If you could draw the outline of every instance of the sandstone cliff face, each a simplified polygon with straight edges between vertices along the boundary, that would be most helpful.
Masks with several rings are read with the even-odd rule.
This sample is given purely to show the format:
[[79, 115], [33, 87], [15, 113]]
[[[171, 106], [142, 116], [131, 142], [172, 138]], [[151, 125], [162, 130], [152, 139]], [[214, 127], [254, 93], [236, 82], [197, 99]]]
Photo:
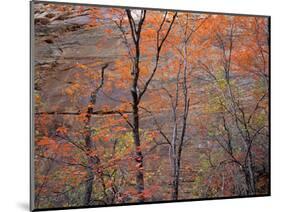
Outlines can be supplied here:
[[[36, 112], [47, 112], [54, 111], [63, 112], [80, 111], [87, 106], [92, 89], [84, 90], [83, 96], [76, 96], [74, 101], [64, 92], [72, 83], [87, 84], [87, 87], [96, 86], [97, 82], [90, 79], [85, 76], [75, 78], [75, 74], [81, 74], [81, 70], [76, 64], [84, 64], [90, 67], [95, 71], [99, 71], [104, 64], [109, 64], [107, 71], [114, 73], [115, 69], [114, 62], [117, 59], [129, 60], [125, 48], [119, 34], [114, 34], [106, 35], [103, 31], [103, 26], [90, 28], [87, 26], [91, 23], [92, 17], [87, 11], [80, 13], [78, 6], [70, 6], [68, 11], [59, 11], [43, 4], [36, 4], [34, 10], [35, 31], [34, 52], [34, 59], [35, 67], [34, 71], [35, 95], [40, 96], [40, 104], [36, 105]], [[150, 153], [162, 155], [164, 158], [156, 164], [146, 162], [146, 166], [151, 170], [152, 174], [158, 177], [163, 184], [167, 184], [167, 178], [170, 174], [168, 156], [169, 148], [164, 146], [157, 148]], [[117, 107], [120, 103], [116, 99], [124, 98], [130, 99], [130, 91], [128, 85], [128, 89], [122, 89], [115, 88], [113, 80], [113, 89], [108, 92], [104, 91], [99, 94], [95, 110], [102, 109], [104, 105], [108, 105], [112, 108]], [[183, 161], [194, 162], [194, 167], [189, 169], [193, 176], [182, 179], [182, 183], [188, 185], [182, 192], [186, 195], [191, 195], [192, 186], [190, 186], [194, 180], [195, 166], [199, 165], [197, 158], [192, 159], [193, 154], [190, 154], [188, 158], [184, 158]], [[67, 121], [61, 116], [55, 116], [54, 122], [68, 124], [74, 129], [79, 128], [71, 117], [66, 116]], [[151, 117], [146, 117], [141, 120], [141, 128], [150, 130], [153, 129], [155, 125]], [[160, 123], [165, 123], [170, 117], [170, 112], [167, 110], [157, 114], [157, 118]], [[160, 176], [156, 170], [162, 163], [167, 176]], [[161, 86], [161, 81], [155, 79], [154, 86], [157, 87]], [[196, 152], [197, 145], [191, 145], [190, 152]], [[56, 124], [52, 127], [51, 133], [55, 133]], [[98, 123], [95, 119], [92, 124], [93, 128]], [[116, 29], [114, 25], [110, 25], [111, 29]], [[159, 194], [159, 198], [154, 201], [161, 200], [161, 194]], [[195, 134], [197, 133], [191, 129], [188, 129]]]
[[[50, 109], [54, 104], [62, 110], [67, 108], [72, 109], [83, 107], [88, 102], [88, 98], [90, 91], [86, 92], [83, 98], [79, 98], [75, 105], [65, 96], [64, 90], [72, 83], [93, 83], [88, 78], [83, 78], [83, 82], [75, 81], [73, 78], [77, 72], [82, 72], [77, 68], [77, 64], [82, 64], [89, 65], [95, 71], [99, 71], [100, 67], [104, 64], [113, 62], [117, 58], [122, 56], [122, 47], [120, 39], [117, 35], [111, 35], [107, 37], [102, 31], [102, 27], [87, 28], [91, 21], [91, 17], [87, 10], [83, 13], [79, 13], [78, 6], [72, 6], [69, 11], [58, 11], [48, 7], [48, 5], [40, 4], [36, 4], [34, 12], [35, 26], [34, 58], [35, 66], [35, 89], [44, 101], [44, 109]], [[104, 97], [100, 97], [97, 104], [102, 104]], [[108, 70], [113, 72], [113, 65], [110, 65]]]
[[[100, 71], [106, 64], [105, 80], [103, 88], [98, 92], [94, 107], [95, 111], [120, 109], [125, 101], [130, 111], [131, 90], [131, 66], [123, 68], [117, 65], [117, 60], [131, 62], [125, 45], [119, 29], [112, 22], [102, 19], [103, 23], [92, 27], [93, 15], [88, 8], [69, 5], [65, 8], [54, 7], [50, 4], [36, 3], [34, 7], [34, 29], [35, 33], [34, 42], [34, 79], [35, 109], [37, 113], [38, 130], [36, 134], [39, 140], [42, 136], [57, 139], [57, 130], [65, 127], [74, 143], [83, 144], [83, 136], [84, 122], [77, 119], [77, 114], [85, 113], [88, 108], [91, 92], [100, 84]], [[181, 187], [179, 199], [188, 199], [227, 196], [233, 195], [232, 193], [214, 192], [217, 196], [212, 196], [211, 182], [217, 173], [216, 182], [219, 188], [221, 177], [224, 183], [226, 172], [235, 171], [224, 167], [220, 169], [220, 162], [229, 157], [215, 139], [216, 135], [207, 127], [216, 128], [224, 140], [221, 119], [222, 111], [219, 111], [218, 102], [216, 82], [200, 67], [191, 67], [193, 78], [187, 83], [192, 97], [183, 148], [181, 174], [179, 179]], [[174, 123], [171, 104], [173, 100], [166, 94], [175, 92], [176, 75], [169, 74], [176, 71], [171, 60], [177, 58], [168, 47], [165, 54], [160, 55], [159, 71], [155, 75], [149, 86], [147, 92], [143, 97], [144, 105], [153, 109], [153, 115], [144, 110], [140, 110], [140, 131], [142, 142], [146, 145], [143, 152], [145, 157], [144, 164], [147, 176], [146, 183], [148, 188], [157, 184], [161, 186], [153, 196], [152, 201], [170, 200], [171, 174], [171, 148], [160, 135], [154, 141], [149, 140], [149, 133], [160, 130], [155, 121], [156, 120], [168, 137], [172, 139]], [[109, 160], [111, 151], [121, 147], [122, 151], [132, 155], [134, 150], [129, 151], [132, 145], [132, 136], [131, 129], [117, 112], [110, 119], [97, 113], [91, 120], [89, 125], [94, 135], [98, 129], [105, 135], [116, 135], [112, 132], [115, 127], [123, 129], [112, 139], [105, 142], [101, 139], [95, 141], [99, 146], [101, 159], [106, 164]], [[246, 76], [231, 72], [228, 77], [236, 83], [239, 93], [239, 100], [248, 110], [254, 108], [256, 103], [250, 91], [254, 90], [255, 80], [250, 74]], [[65, 202], [75, 206], [83, 193], [83, 188], [78, 185], [78, 189], [71, 192], [61, 199], [53, 198], [53, 206], [60, 206]], [[127, 162], [118, 165], [116, 170], [122, 172], [120, 176], [126, 180], [119, 188], [124, 191], [135, 186]], [[232, 127], [234, 147], [240, 152], [244, 149], [240, 147], [241, 137], [232, 120], [227, 118], [227, 126]], [[242, 176], [238, 169], [238, 174], [233, 174], [236, 188], [235, 194], [243, 195], [245, 190]], [[46, 193], [47, 198], [42, 197], [43, 201], [38, 205], [49, 206], [48, 195], [53, 195], [52, 185], [56, 186], [59, 180], [54, 178]], [[37, 165], [38, 179], [45, 175], [49, 162], [44, 158], [37, 161], [44, 162], [44, 166]], [[208, 51], [205, 57], [215, 64], [215, 71], [220, 72], [220, 59], [218, 55], [209, 55]], [[53, 174], [66, 175], [63, 164], [59, 161], [54, 163]], [[178, 130], [184, 125], [181, 119], [183, 115], [181, 103], [177, 111], [178, 119]], [[268, 173], [268, 159], [261, 160], [262, 165], [256, 169], [267, 169], [261, 172]], [[139, 82], [140, 89], [142, 89], [147, 76], [142, 76]], [[76, 117], [63, 114], [63, 112], [74, 112]], [[260, 136], [259, 141], [267, 140], [267, 135]], [[138, 19], [138, 11], [133, 11], [134, 19]], [[130, 29], [125, 27], [129, 39], [131, 38]], [[58, 140], [58, 144], [66, 144], [66, 140]], [[154, 55], [148, 59], [152, 64], [155, 59]], [[49, 116], [44, 118], [46, 112], [54, 112]], [[155, 50], [150, 46], [146, 47], [146, 51]], [[210, 48], [218, 50], [219, 46], [214, 45]], [[128, 112], [128, 119], [132, 120], [131, 112]], [[78, 175], [77, 179], [83, 180], [83, 175]], [[37, 180], [37, 187], [41, 187], [40, 180]], [[179, 95], [179, 101], [183, 101], [183, 95]], [[94, 186], [100, 186], [98, 179]], [[220, 87], [225, 87], [223, 79]], [[141, 54], [140, 61], [146, 57]], [[169, 92], [165, 93], [164, 88], [168, 88]], [[65, 182], [61, 181], [63, 190]], [[109, 29], [112, 33], [104, 33]], [[148, 159], [156, 155], [156, 159]], [[66, 200], [72, 196], [74, 200]], [[197, 49], [195, 44], [191, 49]], [[125, 77], [120, 77], [121, 71]], [[47, 121], [43, 118], [48, 119], [48, 124], [44, 125]], [[65, 159], [59, 155], [58, 159]], [[267, 142], [264, 149], [268, 148]], [[40, 151], [45, 148], [40, 146]], [[232, 172], [227, 174], [232, 177]], [[73, 170], [68, 171], [72, 175]], [[183, 82], [179, 80], [181, 86]]]

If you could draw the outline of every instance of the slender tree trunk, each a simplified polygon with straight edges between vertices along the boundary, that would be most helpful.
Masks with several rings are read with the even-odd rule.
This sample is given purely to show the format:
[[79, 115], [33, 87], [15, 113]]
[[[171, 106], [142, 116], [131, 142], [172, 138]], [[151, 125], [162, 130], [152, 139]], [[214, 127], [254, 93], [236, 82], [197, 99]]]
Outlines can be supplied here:
[[174, 124], [173, 135], [171, 145], [171, 156], [170, 156], [172, 160], [171, 159], [172, 163], [172, 198], [173, 200], [177, 200], [178, 196], [178, 182], [177, 175], [178, 171], [177, 162], [177, 144], [176, 146], [177, 138], [177, 126], [176, 119], [174, 120]]
[[251, 192], [254, 196], [256, 193], [256, 185], [254, 173], [253, 168], [253, 166], [252, 153], [250, 152], [248, 160], [249, 174], [250, 178]]
[[167, 12], [166, 12], [157, 32], [157, 49], [155, 66], [151, 74], [148, 78], [141, 92], [138, 87], [138, 82], [140, 70], [139, 66], [140, 56], [140, 46], [141, 32], [142, 28], [146, 15], [146, 10], [142, 10], [139, 20], [134, 20], [129, 9], [126, 10], [126, 11], [131, 30], [131, 34], [134, 44], [134, 50], [135, 50], [133, 62], [133, 67], [131, 72], [132, 78], [131, 94], [132, 98], [133, 121], [132, 124], [133, 137], [135, 146], [136, 155], [135, 159], [137, 164], [136, 166], [138, 169], [136, 175], [136, 187], [138, 194], [138, 202], [143, 202], [144, 198], [143, 194], [144, 188], [143, 162], [143, 156], [141, 150], [139, 131], [139, 103], [142, 97], [145, 93], [147, 89], [157, 70], [161, 48], [169, 33], [175, 20], [177, 13], [175, 13], [171, 22], [166, 32], [165, 36], [160, 39], [160, 32], [166, 20]]
[[139, 106], [140, 96], [138, 87], [138, 83], [140, 68], [139, 70], [140, 50], [140, 42], [142, 26], [145, 19], [146, 10], [141, 11], [141, 17], [137, 25], [133, 18], [130, 10], [126, 10], [127, 16], [130, 24], [131, 32], [135, 47], [135, 54], [133, 68], [131, 72], [132, 78], [131, 92], [132, 100], [132, 114], [133, 112], [132, 129], [135, 148], [135, 158], [137, 170], [136, 173], [136, 188], [138, 195], [138, 202], [144, 202], [144, 198], [143, 193], [144, 189], [144, 185], [143, 162], [143, 155], [142, 155], [139, 131]]
[[[86, 116], [84, 132], [86, 149], [88, 153], [92, 153], [90, 152], [97, 149], [96, 148], [95, 144], [92, 140], [91, 137], [92, 133], [91, 126], [91, 117], [93, 113], [93, 108], [96, 102], [96, 98], [99, 91], [102, 87], [104, 83], [104, 73], [105, 69], [109, 66], [106, 64], [102, 67], [101, 72], [100, 85], [91, 93], [91, 97], [89, 103]], [[95, 174], [93, 170], [93, 166], [98, 164], [100, 161], [99, 157], [96, 155], [89, 154], [91, 155], [86, 155], [88, 156], [87, 167], [87, 176], [85, 184], [85, 186], [84, 205], [86, 206], [90, 205], [93, 191], [93, 186]]]
[[[94, 173], [89, 167], [87, 170], [87, 181], [85, 183], [85, 188], [84, 205], [86, 206], [90, 205], [92, 193], [93, 191], [94, 174]], [[89, 161], [88, 164], [89, 166]]]
[[172, 188], [172, 197], [173, 201], [178, 199], [179, 181], [180, 177], [181, 157], [182, 150], [185, 137], [185, 133], [187, 125], [187, 120], [189, 107], [189, 103], [190, 99], [188, 98], [187, 77], [187, 44], [187, 39], [184, 44], [183, 61], [184, 61], [183, 74], [183, 85], [182, 90], [184, 98], [184, 108], [182, 120], [182, 124], [179, 138], [177, 138], [177, 113], [176, 115], [178, 96], [178, 92], [180, 71], [180, 69], [177, 77], [176, 98], [176, 103], [173, 107], [174, 127], [172, 142], [171, 144], [172, 148], [172, 159], [173, 163], [172, 172], [173, 179]]
[[178, 163], [177, 146], [177, 135], [178, 131], [177, 114], [178, 99], [179, 93], [179, 82], [180, 74], [180, 70], [179, 68], [177, 76], [176, 93], [175, 101], [174, 103], [172, 98], [171, 101], [172, 107], [173, 123], [174, 127], [173, 128], [173, 132], [171, 144], [171, 151], [170, 156], [172, 171], [172, 198], [173, 200], [177, 200], [178, 198], [178, 171], [179, 171], [178, 167]]
[[140, 144], [139, 127], [139, 117], [138, 106], [134, 101], [133, 106], [133, 137], [135, 146], [135, 150], [136, 154], [135, 159], [137, 164], [136, 166], [138, 169], [136, 175], [136, 187], [139, 197], [139, 202], [143, 202], [144, 200], [143, 194], [144, 186], [143, 166], [143, 156], [141, 150]]
[[178, 158], [178, 155], [174, 161], [175, 165], [174, 164], [173, 175], [173, 180], [172, 195], [172, 199], [174, 200], [178, 200], [178, 194], [179, 184], [180, 168], [180, 158]]
[[[95, 162], [94, 160], [95, 159], [90, 156], [88, 156], [87, 167], [87, 176], [85, 184], [85, 190], [84, 201], [84, 205], [87, 206], [90, 204], [93, 190], [94, 175], [93, 168], [92, 168]], [[88, 111], [86, 115], [85, 130], [85, 145], [88, 152], [90, 152], [95, 148], [94, 145], [94, 144], [91, 139], [91, 132], [90, 128], [91, 114], [92, 107], [88, 107]]]
[[139, 75], [139, 60], [140, 54], [139, 43], [137, 43], [136, 46], [136, 54], [134, 66], [132, 73], [133, 77], [132, 82], [131, 92], [132, 100], [133, 124], [132, 122], [133, 127], [132, 132], [133, 130], [133, 136], [135, 147], [135, 155], [136, 153], [135, 159], [137, 164], [136, 166], [138, 169], [136, 175], [136, 187], [139, 197], [139, 202], [143, 202], [144, 200], [143, 194], [144, 186], [143, 165], [143, 156], [141, 150], [140, 144], [139, 127], [139, 104], [138, 87], [137, 87]]
[[[187, 120], [189, 108], [189, 104], [190, 100], [188, 97], [187, 76], [187, 68], [188, 70], [187, 63], [187, 39], [184, 44], [184, 56], [183, 61], [184, 59], [183, 76], [183, 86], [184, 104], [184, 108], [182, 120], [182, 125], [179, 139], [175, 138], [177, 137], [175, 136], [174, 152], [175, 150], [174, 156], [174, 160], [175, 166], [174, 164], [173, 181], [174, 179], [173, 184], [172, 199], [177, 201], [178, 197], [179, 181], [180, 177], [181, 157], [186, 131], [187, 124]], [[176, 145], [177, 140], [178, 141], [178, 145]], [[178, 86], [177, 88], [177, 93], [178, 91]], [[179, 81], [176, 82], [179, 83]], [[173, 115], [176, 116], [176, 114]], [[173, 142], [172, 145], [173, 147]]]
[[248, 195], [254, 195], [256, 194], [255, 175], [254, 177], [253, 167], [252, 154], [250, 151], [246, 160], [246, 163], [244, 171], [246, 183], [247, 185], [247, 191]]

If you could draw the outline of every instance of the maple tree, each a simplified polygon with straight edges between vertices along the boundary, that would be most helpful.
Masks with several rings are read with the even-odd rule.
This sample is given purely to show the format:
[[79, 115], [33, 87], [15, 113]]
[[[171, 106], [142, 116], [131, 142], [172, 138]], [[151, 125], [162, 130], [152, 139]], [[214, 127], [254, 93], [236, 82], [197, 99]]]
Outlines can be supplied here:
[[257, 195], [263, 195], [269, 193], [269, 32], [267, 17], [237, 16], [165, 11], [94, 7], [35, 3], [36, 9], [47, 11], [43, 18], [42, 11], [35, 20], [35, 60], [34, 101], [35, 107], [34, 134], [35, 208], [102, 205], [172, 200]]

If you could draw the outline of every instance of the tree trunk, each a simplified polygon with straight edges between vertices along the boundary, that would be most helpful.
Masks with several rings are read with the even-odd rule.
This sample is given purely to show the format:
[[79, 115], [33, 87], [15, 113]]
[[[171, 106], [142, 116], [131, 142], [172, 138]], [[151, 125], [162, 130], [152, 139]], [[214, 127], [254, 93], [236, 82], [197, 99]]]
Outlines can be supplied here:
[[[87, 171], [87, 180], [85, 184], [85, 188], [84, 205], [86, 206], [90, 205], [93, 188], [94, 174], [94, 173], [91, 168], [88, 168]], [[89, 163], [88, 164], [89, 166]]]
[[[102, 87], [104, 83], [104, 74], [105, 70], [108, 66], [108, 64], [106, 64], [102, 67], [101, 72], [101, 76], [100, 83], [96, 89], [91, 93], [91, 97], [89, 102], [86, 116], [84, 132], [86, 149], [88, 153], [91, 153], [92, 150], [96, 150], [96, 148], [95, 144], [92, 140], [91, 138], [92, 132], [90, 124], [91, 124], [91, 117], [93, 113], [93, 108], [96, 102], [96, 98], [99, 91]], [[98, 164], [100, 161], [99, 157], [96, 155], [91, 154], [86, 156], [88, 156], [87, 169], [87, 178], [85, 184], [85, 188], [84, 205], [87, 206], [91, 203], [91, 198], [93, 190], [93, 185], [95, 174], [93, 170], [93, 166]]]
[[176, 165], [174, 166], [173, 175], [173, 180], [172, 199], [174, 200], [178, 200], [178, 192], [179, 184], [180, 168], [180, 160], [181, 159], [177, 158], [175, 160]]
[[134, 128], [133, 131], [133, 135], [135, 146], [136, 155], [135, 159], [137, 164], [136, 166], [138, 169], [136, 175], [136, 186], [139, 197], [138, 203], [139, 202], [143, 202], [144, 200], [143, 194], [144, 186], [143, 166], [143, 156], [141, 150], [140, 144], [139, 129], [139, 119], [138, 108], [137, 106], [133, 106], [133, 124]]
[[133, 60], [133, 67], [131, 71], [132, 79], [131, 93], [132, 99], [133, 121], [132, 126], [133, 136], [136, 152], [136, 157], [135, 159], [137, 163], [136, 168], [137, 166], [136, 181], [136, 187], [138, 194], [138, 202], [143, 202], [144, 198], [143, 194], [144, 188], [143, 162], [143, 156], [141, 151], [139, 131], [139, 103], [142, 97], [145, 93], [147, 89], [157, 70], [161, 48], [169, 33], [171, 29], [175, 19], [177, 13], [174, 14], [173, 19], [169, 26], [168, 30], [167, 30], [165, 35], [161, 41], [159, 34], [165, 22], [166, 18], [167, 12], [162, 21], [157, 32], [157, 49], [155, 66], [150, 76], [144, 84], [142, 91], [139, 90], [138, 86], [138, 82], [140, 70], [139, 66], [140, 56], [140, 46], [141, 32], [142, 28], [146, 15], [146, 10], [141, 11], [140, 19], [136, 22], [132, 16], [130, 9], [126, 9], [126, 11], [130, 26], [132, 39], [134, 43], [135, 52]]
[[143, 192], [144, 190], [144, 186], [143, 163], [143, 156], [141, 151], [139, 131], [139, 103], [140, 99], [138, 85], [139, 74], [140, 68], [139, 70], [140, 50], [140, 43], [141, 31], [142, 27], [145, 17], [146, 12], [144, 9], [142, 12], [141, 17], [137, 25], [133, 18], [129, 9], [126, 10], [127, 15], [130, 25], [132, 37], [135, 45], [135, 54], [133, 68], [131, 72], [132, 78], [131, 94], [132, 98], [132, 103], [133, 119], [132, 128], [133, 136], [135, 147], [135, 158], [137, 170], [136, 173], [136, 188], [138, 195], [138, 202], [142, 203], [144, 200]]
[[245, 178], [247, 186], [247, 191], [248, 195], [255, 195], [256, 193], [256, 187], [255, 178], [253, 170], [252, 154], [250, 151], [246, 160], [246, 166], [244, 171], [245, 175]]
[[[84, 205], [87, 206], [89, 205], [91, 201], [91, 197], [93, 189], [94, 174], [93, 169], [92, 167], [95, 161], [94, 160], [91, 156], [88, 156], [87, 169], [87, 176], [85, 184], [85, 188]], [[91, 140], [91, 132], [90, 128], [91, 114], [92, 107], [88, 107], [88, 111], [86, 117], [87, 118], [85, 124], [85, 145], [88, 152], [89, 152], [93, 149], [94, 149], [93, 143]]]
[[[173, 133], [172, 146], [173, 171], [173, 178], [172, 195], [172, 199], [177, 201], [178, 197], [179, 180], [180, 174], [181, 158], [182, 150], [184, 142], [187, 124], [187, 120], [189, 108], [189, 104], [190, 100], [188, 97], [187, 78], [187, 50], [186, 48], [187, 44], [187, 40], [185, 43], [184, 52], [184, 56], [183, 61], [184, 59], [183, 78], [183, 86], [184, 104], [184, 108], [182, 120], [182, 125], [179, 139], [177, 139], [177, 116], [176, 112], [177, 106], [177, 102], [176, 103], [175, 108], [173, 108], [174, 123], [175, 125]], [[178, 92], [179, 78], [180, 71], [178, 74], [177, 80], [176, 97], [176, 102], [178, 97]]]
[[[171, 154], [172, 170], [172, 180], [173, 178], [172, 185], [172, 198], [173, 200], [177, 200], [178, 196], [178, 180], [177, 175], [178, 171], [177, 160], [177, 150], [176, 152], [177, 147], [176, 145], [177, 139], [177, 126], [176, 119], [175, 117], [174, 124], [173, 135], [172, 139], [171, 146], [172, 151]], [[174, 115], [176, 115], [175, 113]]]

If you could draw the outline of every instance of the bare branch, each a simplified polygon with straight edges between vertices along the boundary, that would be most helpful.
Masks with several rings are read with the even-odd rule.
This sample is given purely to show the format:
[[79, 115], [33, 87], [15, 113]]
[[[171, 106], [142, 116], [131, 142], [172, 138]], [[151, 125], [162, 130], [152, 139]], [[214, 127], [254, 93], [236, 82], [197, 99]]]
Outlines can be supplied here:
[[[164, 37], [159, 44], [159, 35], [157, 35], [157, 47], [156, 60], [155, 65], [152, 72], [150, 76], [146, 82], [142, 91], [140, 92], [139, 97], [139, 101], [145, 93], [148, 87], [156, 72], [158, 67], [159, 61], [159, 59], [163, 43], [164, 43], [168, 36], [171, 30], [174, 23], [175, 19], [177, 15], [177, 13], [175, 13], [167, 31]], [[157, 31], [157, 34], [161, 33], [159, 32], [161, 31]], [[166, 17], [165, 15], [163, 19], [166, 19]], [[162, 28], [161, 24], [160, 27]]]

